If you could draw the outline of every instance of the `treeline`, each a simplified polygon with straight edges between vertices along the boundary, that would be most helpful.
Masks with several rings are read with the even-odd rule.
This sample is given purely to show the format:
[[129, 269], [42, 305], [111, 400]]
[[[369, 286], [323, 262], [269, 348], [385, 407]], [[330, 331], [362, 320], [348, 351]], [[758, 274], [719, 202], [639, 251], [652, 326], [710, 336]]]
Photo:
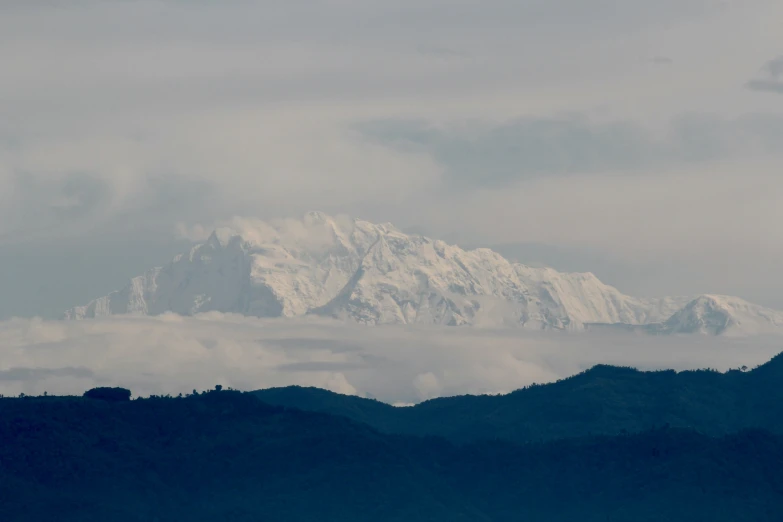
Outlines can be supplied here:
[[459, 444], [437, 437], [417, 437], [383, 433], [344, 417], [269, 405], [248, 394], [218, 389], [179, 398], [154, 397], [132, 400], [108, 400], [104, 391], [80, 397], [46, 397], [0, 400], [0, 520], [7, 521], [219, 521], [490, 521], [496, 522], [577, 520], [586, 522], [707, 521], [783, 521], [783, 437], [763, 430], [749, 430], [714, 438], [694, 430], [666, 427], [618, 436], [595, 436], [523, 444], [500, 440]]
[[767, 363], [749, 371], [741, 368], [723, 373], [713, 370], [644, 372], [632, 368], [599, 365], [572, 377], [549, 384], [531, 386], [506, 395], [494, 396], [464, 396], [435, 399], [411, 407], [395, 408], [377, 401], [340, 395], [320, 389], [293, 387], [262, 390], [253, 393], [261, 400], [273, 404], [344, 416], [370, 425], [384, 432], [424, 436], [435, 435], [459, 442], [499, 439], [521, 442], [537, 442], [565, 438], [640, 432], [662, 426], [690, 428], [715, 437], [750, 428], [762, 428], [777, 433], [783, 432], [783, 357], [778, 356]]

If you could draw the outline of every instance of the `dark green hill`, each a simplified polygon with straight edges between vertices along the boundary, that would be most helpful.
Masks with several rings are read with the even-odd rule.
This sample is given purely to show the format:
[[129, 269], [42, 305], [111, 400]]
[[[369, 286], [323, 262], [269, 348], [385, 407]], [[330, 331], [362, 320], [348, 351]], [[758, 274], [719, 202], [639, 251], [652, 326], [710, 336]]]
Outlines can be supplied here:
[[157, 520], [220, 521], [267, 520], [294, 521], [327, 520], [460, 520], [482, 520], [452, 491], [432, 476], [432, 469], [411, 459], [403, 446], [367, 427], [344, 418], [272, 407], [239, 392], [221, 391], [181, 399], [155, 398], [116, 403], [84, 398], [51, 398], [0, 399], [0, 521], [119, 521]]
[[783, 434], [783, 356], [779, 355], [766, 364], [748, 372], [736, 370], [725, 373], [705, 370], [680, 372], [670, 371], [643, 372], [633, 369], [600, 365], [570, 378], [551, 384], [535, 386], [500, 396], [462, 396], [431, 400], [412, 407], [395, 408], [377, 401], [345, 396], [313, 388], [288, 387], [251, 392], [267, 403], [344, 416], [370, 425], [384, 432], [417, 435], [436, 435], [460, 442], [499, 438], [522, 442], [601, 434], [613, 435], [624, 432], [637, 432], [664, 425], [688, 428], [710, 435], [729, 434], [745, 428], [763, 428]]
[[213, 521], [407, 521], [551, 522], [566, 520], [585, 522], [780, 521], [783, 515], [783, 437], [760, 431], [748, 431], [716, 439], [689, 430], [660, 429], [629, 436], [595, 437], [522, 445], [509, 442], [487, 442], [458, 446], [441, 439], [386, 435], [342, 417], [270, 406], [249, 395], [225, 391], [184, 398], [156, 398], [128, 401], [49, 397], [0, 400], [0, 520], [10, 522], [64, 521], [68, 522]]

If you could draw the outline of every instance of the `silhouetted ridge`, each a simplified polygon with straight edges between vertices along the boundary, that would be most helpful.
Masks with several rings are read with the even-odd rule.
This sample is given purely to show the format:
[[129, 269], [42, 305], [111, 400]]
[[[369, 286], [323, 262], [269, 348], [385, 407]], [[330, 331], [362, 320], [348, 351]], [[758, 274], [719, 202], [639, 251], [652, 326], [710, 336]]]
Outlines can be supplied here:
[[709, 435], [721, 435], [747, 428], [763, 428], [783, 434], [783, 356], [779, 356], [751, 371], [734, 370], [724, 373], [711, 370], [682, 371], [665, 370], [645, 372], [633, 368], [598, 365], [571, 377], [547, 385], [535, 385], [501, 396], [463, 396], [433, 399], [412, 407], [395, 408], [373, 401], [325, 392], [311, 392], [308, 401], [290, 388], [252, 392], [258, 397], [270, 403], [345, 416], [389, 433], [442, 436], [459, 443], [487, 439], [503, 439], [524, 442], [602, 434], [611, 435], [626, 432], [638, 432], [662, 425], [691, 428]]
[[[12, 522], [62, 521], [66, 522], [213, 521], [360, 522], [497, 522], [578, 520], [582, 522], [651, 522], [655, 521], [768, 522], [783, 520], [783, 436], [753, 429], [715, 439], [686, 428], [662, 427], [633, 435], [589, 437], [530, 444], [496, 441], [457, 446], [443, 439], [386, 435], [342, 417], [266, 405], [251, 394], [218, 390], [182, 398], [153, 398], [116, 402], [74, 397], [48, 397], [0, 400], [0, 520]], [[316, 390], [297, 388], [300, 398], [327, 397]]]
[[83, 396], [87, 398], [96, 399], [114, 402], [118, 402], [129, 401], [131, 396], [130, 390], [117, 387], [114, 388], [104, 387], [94, 388], [84, 393]]
[[620, 376], [635, 376], [642, 372], [636, 368], [621, 366], [615, 366], [603, 364], [598, 364], [583, 372], [583, 374], [593, 376], [611, 377]]
[[751, 370], [750, 373], [757, 375], [774, 375], [778, 377], [783, 377], [783, 353], [780, 353], [775, 356], [769, 361]]

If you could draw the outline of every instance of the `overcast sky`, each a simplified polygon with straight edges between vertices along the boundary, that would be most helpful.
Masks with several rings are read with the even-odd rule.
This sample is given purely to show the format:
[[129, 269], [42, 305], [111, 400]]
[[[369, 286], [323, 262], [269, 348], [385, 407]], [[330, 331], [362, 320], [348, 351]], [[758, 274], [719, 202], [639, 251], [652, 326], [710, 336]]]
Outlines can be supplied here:
[[237, 215], [261, 218], [298, 216], [313, 209], [385, 221], [471, 246], [497, 245], [528, 262], [593, 272], [626, 292], [640, 295], [727, 293], [783, 309], [783, 30], [783, 2], [776, 0], [309, 0], [282, 2], [242, 0], [3, 0], [0, 9], [0, 315], [53, 316], [66, 307], [108, 292], [149, 266], [167, 261], [182, 245], [177, 226], [208, 225]]

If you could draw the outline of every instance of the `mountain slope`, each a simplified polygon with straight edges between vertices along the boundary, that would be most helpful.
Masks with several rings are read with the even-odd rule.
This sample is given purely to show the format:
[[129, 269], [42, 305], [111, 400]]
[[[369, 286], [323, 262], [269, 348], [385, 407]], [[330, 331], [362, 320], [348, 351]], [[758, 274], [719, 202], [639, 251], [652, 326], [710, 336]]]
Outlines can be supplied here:
[[783, 330], [783, 312], [762, 307], [736, 297], [712, 295], [702, 295], [689, 302], [665, 321], [646, 324], [586, 324], [585, 328], [591, 330], [621, 330], [642, 332], [655, 335], [686, 334], [729, 335], [778, 334]]
[[[387, 323], [498, 326], [509, 325], [535, 329], [580, 330], [591, 324], [614, 324], [639, 325], [664, 324], [692, 300], [682, 297], [643, 299], [625, 295], [588, 273], [561, 273], [549, 268], [535, 268], [510, 262], [489, 249], [466, 250], [430, 238], [404, 234], [391, 225], [335, 218], [316, 212], [306, 214], [301, 222], [262, 223], [240, 235], [214, 233], [204, 244], [197, 245], [165, 267], [153, 269], [131, 281], [124, 289], [65, 312], [66, 319], [83, 319], [121, 313], [154, 314], [170, 311], [187, 315], [214, 310], [263, 317], [288, 317], [317, 314], [369, 324]], [[758, 323], [783, 324], [774, 311], [746, 309]]]
[[749, 372], [675, 371], [643, 372], [628, 368], [600, 366], [556, 383], [536, 386], [499, 396], [466, 396], [435, 399], [410, 407], [396, 408], [374, 400], [342, 395], [320, 389], [294, 387], [260, 390], [252, 393], [263, 401], [272, 404], [344, 416], [386, 432], [424, 436], [441, 436], [457, 442], [499, 438], [521, 442], [526, 442], [600, 434], [613, 435], [622, 432], [636, 432], [667, 424], [673, 427], [692, 428], [711, 435], [722, 435], [748, 428], [764, 428], [783, 435], [783, 395], [779, 383], [783, 381], [783, 354]]
[[272, 407], [248, 395], [229, 391], [215, 391], [185, 398], [153, 398], [121, 402], [74, 397], [0, 398], [0, 519], [17, 522], [53, 520], [68, 522], [269, 521], [488, 522], [581, 520], [585, 522], [722, 521], [772, 522], [782, 520], [783, 437], [761, 431], [747, 431], [716, 439], [687, 430], [659, 429], [629, 436], [599, 437], [521, 445], [500, 441], [459, 446], [440, 439], [386, 435], [336, 416]]
[[702, 333], [718, 335], [738, 331], [748, 333], [770, 333], [783, 326], [783, 313], [761, 307], [735, 297], [704, 295], [692, 301], [659, 326], [655, 325], [650, 325], [652, 333]]

